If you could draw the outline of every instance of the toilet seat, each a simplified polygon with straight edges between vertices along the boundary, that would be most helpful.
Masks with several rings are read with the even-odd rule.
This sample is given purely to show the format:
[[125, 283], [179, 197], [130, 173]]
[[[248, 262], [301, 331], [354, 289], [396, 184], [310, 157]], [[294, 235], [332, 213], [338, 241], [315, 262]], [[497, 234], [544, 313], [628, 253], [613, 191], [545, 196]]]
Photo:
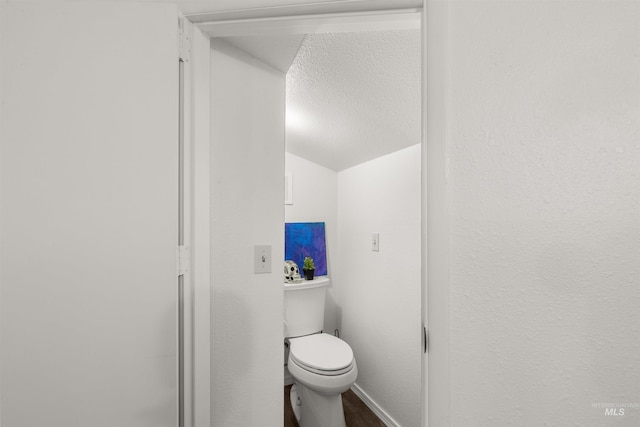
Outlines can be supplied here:
[[325, 333], [321, 333], [290, 339], [290, 360], [306, 371], [325, 376], [337, 376], [350, 372], [353, 368], [354, 364], [353, 351], [347, 343], [336, 337]]

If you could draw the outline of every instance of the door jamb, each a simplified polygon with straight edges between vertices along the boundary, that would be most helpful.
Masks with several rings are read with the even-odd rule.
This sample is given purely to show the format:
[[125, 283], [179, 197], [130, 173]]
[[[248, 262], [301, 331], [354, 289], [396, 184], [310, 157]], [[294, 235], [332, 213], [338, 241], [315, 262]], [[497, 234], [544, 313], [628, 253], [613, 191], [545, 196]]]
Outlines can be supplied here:
[[[210, 399], [212, 385], [210, 381], [211, 345], [210, 233], [209, 156], [209, 36], [256, 34], [248, 29], [253, 24], [260, 23], [263, 33], [276, 31], [293, 33], [309, 32], [309, 25], [305, 25], [304, 20], [313, 25], [322, 24], [325, 31], [338, 31], [329, 18], [340, 18], [338, 25], [350, 25], [362, 30], [369, 30], [376, 21], [375, 28], [380, 30], [380, 14], [396, 14], [396, 18], [406, 19], [406, 14], [420, 12], [420, 23], [422, 30], [422, 161], [422, 277], [421, 282], [423, 327], [436, 326], [431, 310], [433, 305], [441, 301], [448, 288], [448, 274], [442, 275], [443, 268], [448, 272], [448, 231], [434, 233], [437, 228], [447, 224], [446, 179], [440, 179], [446, 172], [446, 123], [445, 112], [446, 84], [438, 94], [438, 99], [427, 102], [426, 92], [437, 83], [446, 83], [446, 65], [444, 56], [447, 22], [435, 26], [437, 19], [447, 18], [447, 0], [423, 0], [421, 8], [378, 11], [335, 12], [335, 3], [317, 5], [323, 11], [322, 16], [297, 13], [310, 5], [295, 5], [279, 8], [280, 16], [272, 16], [273, 8], [254, 9], [236, 10], [234, 19], [225, 20], [223, 15], [215, 12], [185, 16], [191, 28], [192, 50], [191, 76], [192, 80], [191, 93], [187, 101], [191, 103], [192, 113], [187, 121], [192, 130], [190, 141], [192, 153], [191, 158], [193, 239], [192, 278], [191, 286], [194, 311], [190, 333], [193, 337], [192, 347], [186, 350], [193, 363], [192, 403], [185, 408], [195, 427], [211, 426]], [[422, 398], [422, 425], [450, 423], [450, 404], [448, 378], [448, 330], [439, 330], [440, 334], [434, 334], [431, 327], [431, 346], [439, 345], [428, 352], [447, 356], [438, 358], [446, 367], [444, 377], [447, 389], [435, 394], [435, 385], [429, 386], [428, 377], [435, 372], [427, 354], [423, 353], [421, 382]], [[443, 281], [435, 288], [431, 269], [439, 262], [442, 266], [437, 271]], [[433, 73], [427, 74], [427, 65], [438, 65], [437, 80], [432, 77]], [[435, 395], [440, 395], [438, 403], [445, 406], [441, 411], [433, 404]], [[427, 243], [427, 235], [438, 234], [438, 241]], [[439, 312], [448, 315], [448, 297]], [[433, 116], [438, 118], [427, 126], [427, 118]], [[429, 58], [426, 53], [436, 50], [438, 54]], [[438, 196], [438, 201], [431, 197], [433, 190]], [[443, 202], [438, 208], [434, 202]]]
[[183, 59], [184, 163], [184, 218], [185, 228], [184, 243], [189, 260], [188, 269], [184, 275], [183, 298], [184, 305], [182, 322], [184, 327], [183, 382], [183, 414], [184, 426], [211, 427], [211, 383], [210, 379], [211, 365], [211, 299], [210, 276], [210, 183], [209, 92], [209, 56], [210, 46], [209, 37], [204, 35], [190, 20], [180, 16], [183, 35], [181, 42], [187, 44]]

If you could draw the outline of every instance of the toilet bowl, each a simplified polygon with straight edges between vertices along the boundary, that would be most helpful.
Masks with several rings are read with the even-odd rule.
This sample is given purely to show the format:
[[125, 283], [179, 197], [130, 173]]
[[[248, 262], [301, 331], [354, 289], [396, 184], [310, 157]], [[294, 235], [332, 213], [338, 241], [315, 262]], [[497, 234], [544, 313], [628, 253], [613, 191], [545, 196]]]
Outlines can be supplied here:
[[284, 283], [284, 335], [289, 347], [289, 355], [287, 359], [288, 370], [294, 380], [290, 396], [295, 415], [301, 427], [345, 427], [345, 421], [341, 394], [352, 386], [357, 378], [358, 372], [352, 349], [347, 343], [336, 337], [322, 332], [324, 321], [324, 307], [326, 290], [330, 283], [328, 276], [320, 276], [312, 280], [305, 280], [300, 283]]
[[288, 361], [289, 372], [294, 379], [294, 385], [291, 390], [291, 400], [295, 415], [301, 427], [345, 427], [345, 422], [341, 394], [349, 389], [356, 380], [358, 371], [352, 350], [348, 344], [337, 337], [324, 333], [319, 333], [295, 338], [289, 339], [290, 351]]

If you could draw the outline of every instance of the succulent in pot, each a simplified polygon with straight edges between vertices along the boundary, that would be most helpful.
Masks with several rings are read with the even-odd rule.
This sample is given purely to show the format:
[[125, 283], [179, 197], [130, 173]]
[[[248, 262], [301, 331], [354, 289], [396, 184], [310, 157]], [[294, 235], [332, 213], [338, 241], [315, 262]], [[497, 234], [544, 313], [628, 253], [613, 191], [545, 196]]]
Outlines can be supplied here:
[[312, 257], [307, 256], [304, 258], [303, 265], [303, 269], [305, 277], [308, 280], [313, 280], [314, 277], [315, 265]]

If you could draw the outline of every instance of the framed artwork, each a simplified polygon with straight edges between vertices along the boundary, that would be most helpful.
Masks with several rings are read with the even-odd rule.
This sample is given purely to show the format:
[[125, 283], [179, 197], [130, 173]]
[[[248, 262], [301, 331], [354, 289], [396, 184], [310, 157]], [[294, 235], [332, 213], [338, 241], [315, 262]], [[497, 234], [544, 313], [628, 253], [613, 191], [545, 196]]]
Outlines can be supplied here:
[[326, 243], [325, 236], [325, 222], [307, 222], [305, 223], [285, 223], [285, 260], [293, 260], [298, 266], [302, 270], [303, 261], [306, 256], [312, 257], [315, 265], [315, 276], [320, 276], [327, 275]]

